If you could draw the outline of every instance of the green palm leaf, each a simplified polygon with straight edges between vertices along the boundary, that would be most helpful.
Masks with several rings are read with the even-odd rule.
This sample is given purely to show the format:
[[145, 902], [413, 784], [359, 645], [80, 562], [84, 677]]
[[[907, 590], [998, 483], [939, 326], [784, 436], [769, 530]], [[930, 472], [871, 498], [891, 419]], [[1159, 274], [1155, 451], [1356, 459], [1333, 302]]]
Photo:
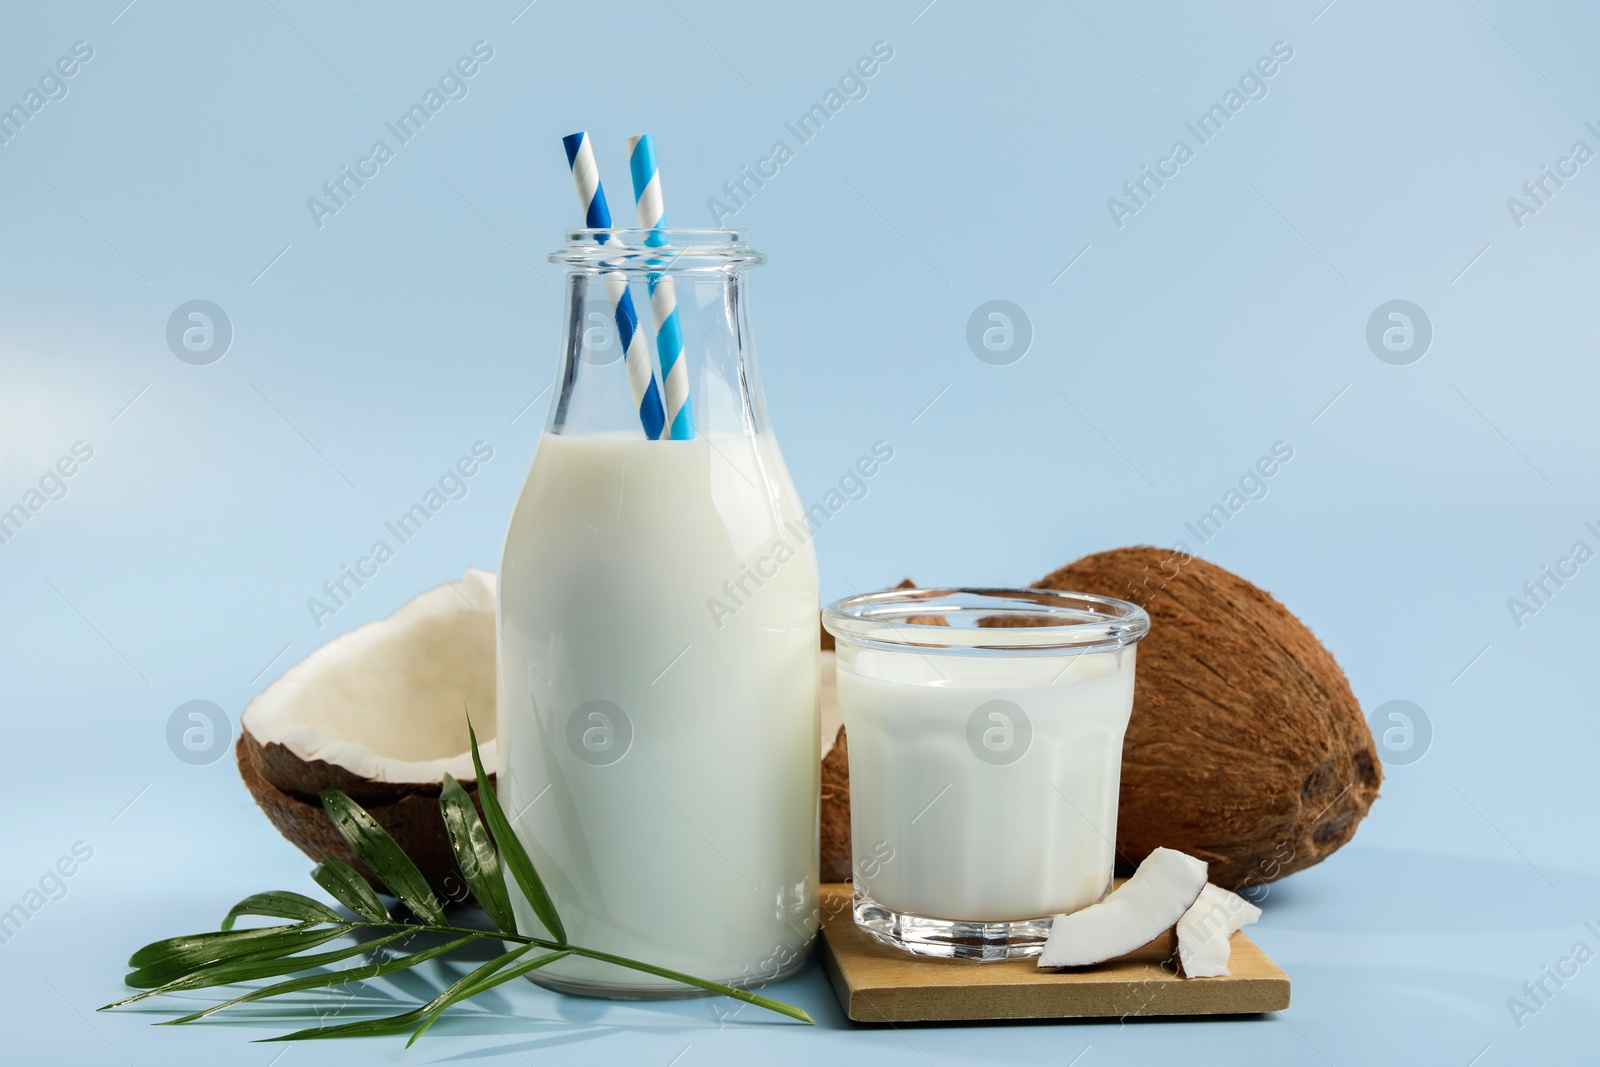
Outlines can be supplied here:
[[195, 937], [174, 939], [184, 943], [167, 954], [140, 961], [138, 953], [131, 962], [137, 968], [125, 978], [125, 983], [135, 988], [152, 988], [188, 976], [214, 964], [227, 961], [238, 962], [280, 958], [326, 942], [346, 933], [343, 927], [321, 927], [310, 924], [300, 924], [292, 927], [273, 927], [221, 933], [199, 942]]
[[478, 794], [489, 828], [506, 864], [510, 869], [523, 895], [539, 919], [556, 941], [564, 945], [567, 941], [566, 933], [552, 901], [531, 859], [507, 819], [482, 764], [476, 737], [469, 718], [469, 737], [478, 786]]
[[368, 812], [340, 790], [328, 789], [321, 793], [322, 804], [340, 833], [355, 852], [380, 881], [392, 891], [412, 912], [429, 924], [444, 925], [444, 916], [440, 904], [418, 868], [388, 833]]
[[[407, 1041], [408, 1048], [429, 1029], [448, 1007], [457, 1002], [472, 998], [505, 982], [518, 978], [572, 954], [571, 950], [559, 950], [519, 963], [504, 970], [488, 974], [446, 998], [437, 999], [430, 1013]], [[483, 971], [491, 965], [486, 965], [475, 974]]]
[[[487, 935], [474, 933], [433, 947], [394, 958], [323, 974], [310, 975], [261, 988], [185, 1016], [167, 1021], [160, 1025], [177, 1025], [187, 1023], [236, 1005], [288, 993], [371, 980], [414, 967], [422, 963], [455, 951]], [[359, 946], [366, 950], [374, 945]]]
[[588, 958], [609, 962], [620, 966], [665, 978], [767, 1009], [809, 1024], [814, 1024], [814, 1020], [802, 1009], [745, 990], [660, 967], [594, 950], [578, 949], [578, 953]]
[[343, 918], [340, 914], [322, 903], [304, 895], [288, 891], [271, 891], [252, 895], [242, 900], [229, 911], [219, 929], [230, 932], [236, 919], [243, 915], [262, 916], [320, 922], [340, 922]]
[[398, 939], [412, 937], [417, 933], [416, 928], [407, 928], [377, 939], [318, 954], [288, 956], [275, 959], [234, 962], [229, 961], [211, 965], [183, 977], [104, 1006], [98, 1010], [108, 1010], [167, 993], [253, 980], [320, 968], [365, 952], [373, 951]]
[[330, 856], [322, 861], [312, 872], [312, 877], [326, 891], [347, 908], [370, 921], [377, 922], [387, 921], [390, 917], [385, 907], [365, 879], [349, 864], [337, 857]]
[[516, 933], [515, 920], [495, 847], [470, 798], [454, 777], [446, 772], [441, 793], [441, 812], [459, 868], [480, 905], [499, 929], [509, 933]]

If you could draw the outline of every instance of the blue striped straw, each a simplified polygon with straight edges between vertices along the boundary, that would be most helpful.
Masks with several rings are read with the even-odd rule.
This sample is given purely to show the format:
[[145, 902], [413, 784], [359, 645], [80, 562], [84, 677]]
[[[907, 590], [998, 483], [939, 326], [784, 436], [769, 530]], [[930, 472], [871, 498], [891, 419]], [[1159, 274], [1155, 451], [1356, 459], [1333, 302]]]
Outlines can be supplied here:
[[[647, 438], [654, 440], [660, 438], [665, 422], [665, 414], [644, 338], [638, 327], [638, 318], [625, 273], [614, 271], [601, 274], [625, 357], [625, 367], [634, 401]], [[588, 229], [610, 230], [612, 222], [590, 140], [584, 131], [562, 138]], [[617, 238], [596, 234], [594, 238], [604, 246], [623, 246]]]
[[[657, 350], [663, 379], [670, 439], [689, 440], [696, 436], [690, 395], [688, 370], [683, 355], [684, 345], [672, 276], [660, 273], [650, 273], [647, 277], [652, 309], [656, 323]], [[664, 207], [653, 139], [649, 134], [629, 137], [630, 168], [640, 227], [651, 231], [644, 242], [651, 247], [666, 246]], [[652, 265], [665, 261], [651, 260]]]

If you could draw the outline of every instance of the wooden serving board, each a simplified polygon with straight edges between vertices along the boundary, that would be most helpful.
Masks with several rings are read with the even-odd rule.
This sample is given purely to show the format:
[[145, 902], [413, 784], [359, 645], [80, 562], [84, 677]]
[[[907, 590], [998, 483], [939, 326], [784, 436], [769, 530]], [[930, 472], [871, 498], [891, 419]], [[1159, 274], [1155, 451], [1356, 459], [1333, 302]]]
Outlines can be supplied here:
[[1290, 1001], [1290, 983], [1286, 974], [1241, 932], [1232, 937], [1229, 977], [1188, 979], [1177, 976], [1161, 965], [1172, 957], [1171, 933], [1130, 954], [1096, 967], [1062, 971], [1040, 970], [1033, 959], [988, 962], [940, 959], [913, 955], [877, 942], [856, 926], [851, 913], [851, 885], [833, 882], [820, 887], [824, 934], [817, 945], [821, 960], [848, 1018], [861, 1022], [904, 1022], [1260, 1013], [1286, 1010]]

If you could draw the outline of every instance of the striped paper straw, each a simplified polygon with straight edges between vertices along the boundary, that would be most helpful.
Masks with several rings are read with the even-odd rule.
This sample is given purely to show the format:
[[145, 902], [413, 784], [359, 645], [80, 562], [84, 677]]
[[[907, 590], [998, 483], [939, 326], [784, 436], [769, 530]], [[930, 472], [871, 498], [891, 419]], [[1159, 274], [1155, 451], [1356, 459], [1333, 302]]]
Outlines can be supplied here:
[[[625, 358], [625, 367], [633, 399], [647, 437], [653, 440], [660, 437], [665, 423], [665, 414], [645, 341], [638, 327], [638, 318], [625, 273], [614, 271], [601, 274]], [[612, 222], [590, 140], [584, 131], [562, 138], [588, 229], [610, 230]], [[622, 246], [616, 238], [596, 234], [595, 239], [605, 246]]]
[[[650, 273], [647, 280], [656, 327], [657, 348], [664, 387], [669, 437], [675, 440], [688, 440], [696, 437], [686, 362], [682, 357], [684, 345], [672, 276], [660, 273]], [[669, 243], [665, 228], [664, 207], [653, 139], [650, 135], [636, 135], [628, 139], [631, 174], [640, 227], [651, 231], [646, 238], [646, 245], [659, 247]]]

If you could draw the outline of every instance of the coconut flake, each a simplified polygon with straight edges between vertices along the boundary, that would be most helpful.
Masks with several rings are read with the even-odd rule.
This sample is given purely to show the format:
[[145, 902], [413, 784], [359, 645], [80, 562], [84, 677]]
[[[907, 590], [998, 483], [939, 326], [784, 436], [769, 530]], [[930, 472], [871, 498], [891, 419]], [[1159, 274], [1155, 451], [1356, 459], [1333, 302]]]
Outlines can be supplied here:
[[1255, 923], [1261, 915], [1260, 908], [1230, 891], [1208, 883], [1192, 906], [1183, 915], [1176, 925], [1179, 961], [1184, 975], [1191, 978], [1230, 975], [1228, 964], [1231, 953], [1231, 936], [1244, 926]]
[[1207, 864], [1180, 851], [1159, 847], [1153, 850], [1126, 882], [1097, 903], [1073, 913], [1055, 916], [1045, 947], [1038, 961], [1038, 967], [1083, 966], [1104, 962], [1142, 947], [1173, 926], [1195, 902], [1206, 883]]

